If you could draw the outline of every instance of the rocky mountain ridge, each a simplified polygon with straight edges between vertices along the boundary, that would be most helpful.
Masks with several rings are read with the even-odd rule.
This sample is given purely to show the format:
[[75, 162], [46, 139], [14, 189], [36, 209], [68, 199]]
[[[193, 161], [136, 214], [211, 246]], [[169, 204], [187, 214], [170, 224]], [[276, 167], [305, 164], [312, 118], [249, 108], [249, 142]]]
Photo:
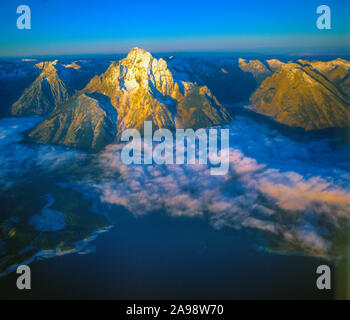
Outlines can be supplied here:
[[298, 60], [297, 62], [281, 63], [274, 61], [275, 71], [271, 76], [265, 78], [257, 89], [252, 95], [250, 99], [252, 109], [257, 112], [270, 117], [279, 122], [294, 127], [300, 127], [306, 130], [315, 130], [338, 127], [345, 127], [350, 125], [350, 101], [349, 90], [350, 62], [338, 59], [327, 62], [309, 62], [305, 60]]
[[[115, 121], [114, 130], [108, 130], [118, 137], [123, 130], [131, 127], [142, 131], [144, 121], [152, 121], [154, 130], [158, 128], [167, 128], [173, 130], [177, 128], [202, 128], [227, 123], [232, 119], [231, 115], [217, 100], [206, 86], [198, 86], [191, 82], [176, 81], [168, 68], [165, 60], [155, 58], [148, 52], [142, 49], [133, 48], [126, 58], [117, 62], [113, 62], [103, 74], [93, 77], [86, 87], [71, 98], [63, 107], [58, 105], [49, 117], [32, 130], [28, 136], [29, 140], [40, 143], [55, 143], [59, 144], [83, 146], [88, 149], [98, 150], [103, 145], [111, 142], [107, 138], [104, 143], [99, 143], [97, 148], [91, 141], [100, 140], [97, 136], [106, 136], [105, 131], [95, 130], [98, 121], [103, 128], [110, 128], [110, 123]], [[102, 96], [114, 108], [115, 113], [112, 117], [104, 112], [99, 100]], [[99, 97], [98, 101], [92, 101], [92, 96]], [[76, 114], [72, 114], [73, 109]], [[76, 128], [71, 130], [67, 128]]]
[[[283, 62], [277, 59], [263, 60], [255, 60], [224, 58], [170, 57], [156, 58], [143, 49], [133, 48], [124, 59], [111, 62], [105, 72], [93, 75], [92, 68], [86, 67], [90, 64], [83, 60], [76, 60], [64, 63], [57, 61], [39, 62], [34, 65], [40, 73], [32, 84], [25, 90], [20, 98], [12, 107], [12, 113], [19, 116], [51, 113], [46, 119], [30, 132], [28, 140], [40, 143], [54, 143], [98, 150], [111, 141], [109, 133], [117, 139], [123, 130], [131, 127], [142, 131], [144, 120], [152, 121], [154, 130], [158, 128], [191, 128], [195, 129], [224, 124], [232, 120], [232, 114], [218, 102], [223, 101], [228, 104], [237, 102], [238, 97], [250, 98], [251, 109], [258, 113], [268, 116], [285, 125], [312, 130], [349, 126], [350, 76], [350, 62], [340, 58], [330, 61], [309, 61], [301, 59], [295, 61]], [[72, 110], [78, 113], [73, 116]]]

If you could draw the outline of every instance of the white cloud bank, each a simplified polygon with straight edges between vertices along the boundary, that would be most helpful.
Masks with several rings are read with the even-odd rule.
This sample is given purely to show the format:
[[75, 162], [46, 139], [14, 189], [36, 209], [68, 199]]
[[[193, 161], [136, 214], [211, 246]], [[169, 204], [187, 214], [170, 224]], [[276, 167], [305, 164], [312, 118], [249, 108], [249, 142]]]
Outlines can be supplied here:
[[101, 201], [124, 206], [135, 214], [145, 214], [150, 211], [163, 210], [174, 216], [207, 216], [215, 227], [229, 226], [235, 228], [248, 227], [266, 231], [278, 247], [319, 256], [327, 256], [331, 253], [332, 245], [337, 229], [345, 227], [343, 218], [347, 221], [350, 215], [350, 179], [347, 149], [332, 150], [332, 141], [325, 139], [315, 140], [308, 137], [292, 139], [270, 129], [266, 126], [238, 116], [230, 127], [231, 135], [230, 156], [230, 172], [223, 176], [212, 176], [207, 165], [125, 165], [120, 159], [120, 145], [110, 145], [96, 160], [97, 165], [104, 173], [103, 181], [88, 181], [100, 194]]
[[[91, 192], [91, 187], [102, 202], [124, 206], [134, 214], [141, 215], [153, 211], [162, 210], [173, 216], [203, 216], [215, 227], [252, 228], [263, 231], [272, 247], [282, 250], [289, 250], [326, 257], [332, 254], [332, 247], [336, 233], [348, 223], [350, 212], [350, 170], [348, 146], [334, 143], [330, 138], [288, 137], [254, 120], [238, 115], [230, 127], [230, 149], [221, 151], [230, 153], [229, 173], [223, 176], [210, 176], [210, 168], [204, 165], [126, 165], [120, 160], [121, 145], [115, 144], [109, 145], [103, 153], [93, 156], [93, 160], [88, 167], [83, 167], [76, 190]], [[49, 146], [32, 146], [19, 143], [23, 131], [36, 124], [38, 118], [0, 119], [0, 184], [2, 189], [29, 177], [34, 167], [44, 174], [63, 167], [72, 167], [72, 172], [76, 174], [79, 169], [75, 163], [88, 155], [64, 148]]]

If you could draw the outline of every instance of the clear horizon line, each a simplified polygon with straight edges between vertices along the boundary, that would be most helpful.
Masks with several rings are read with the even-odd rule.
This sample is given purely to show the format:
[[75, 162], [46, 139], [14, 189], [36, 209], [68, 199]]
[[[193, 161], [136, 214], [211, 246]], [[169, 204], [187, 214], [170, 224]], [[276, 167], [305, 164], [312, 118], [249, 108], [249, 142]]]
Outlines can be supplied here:
[[[332, 53], [328, 52], [306, 52], [308, 51], [296, 53], [280, 52], [268, 52], [249, 50], [234, 50], [230, 49], [210, 50], [175, 50], [155, 51], [144, 49], [154, 55], [169, 54], [222, 54], [227, 55], [231, 54], [235, 55], [240, 54], [250, 55], [273, 56], [287, 56], [285, 57], [298, 56], [350, 56], [350, 52], [336, 52]], [[129, 50], [118, 51], [112, 52], [101, 52], [91, 53], [85, 52], [75, 53], [55, 53], [39, 54], [17, 55], [0, 55], [0, 59], [4, 59], [8, 58], [13, 59], [23, 59], [27, 58], [30, 59], [48, 57], [68, 57], [91, 56], [103, 56], [124, 55], [129, 53], [131, 49]], [[136, 48], [136, 46], [132, 48]]]

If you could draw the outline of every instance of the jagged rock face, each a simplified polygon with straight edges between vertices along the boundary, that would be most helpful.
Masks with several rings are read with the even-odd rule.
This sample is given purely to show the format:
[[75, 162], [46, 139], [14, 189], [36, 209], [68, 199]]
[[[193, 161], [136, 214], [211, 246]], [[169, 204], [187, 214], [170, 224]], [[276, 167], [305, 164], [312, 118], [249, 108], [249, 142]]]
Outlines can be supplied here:
[[[29, 140], [41, 143], [55, 143], [79, 147], [96, 151], [116, 138], [118, 139], [123, 131], [128, 128], [135, 128], [142, 132], [144, 121], [152, 121], [154, 130], [161, 128], [173, 129], [190, 127], [194, 129], [227, 123], [232, 119], [229, 113], [219, 103], [206, 86], [197, 86], [190, 82], [176, 82], [164, 59], [154, 59], [151, 54], [141, 49], [136, 48], [131, 50], [127, 57], [117, 63], [113, 62], [104, 74], [95, 76], [82, 91], [78, 93], [67, 103], [61, 107], [56, 107], [50, 117], [37, 126], [29, 135]], [[101, 96], [110, 101], [113, 112], [103, 113], [107, 109], [101, 106]]]
[[100, 76], [92, 79], [85, 89], [89, 92], [98, 92], [106, 95], [110, 98], [112, 103], [118, 111], [118, 129], [122, 131], [128, 128], [142, 129], [144, 120], [152, 120], [155, 129], [163, 127], [171, 128], [175, 128], [174, 116], [172, 112], [176, 107], [176, 98], [181, 96], [179, 85], [174, 80], [171, 73], [168, 69], [166, 63], [163, 59], [156, 60], [152, 55], [144, 50], [135, 48], [131, 50], [127, 57], [118, 63], [113, 62], [106, 72]]
[[239, 66], [244, 72], [248, 72], [252, 74], [258, 83], [262, 82], [263, 80], [272, 75], [272, 71], [267, 68], [261, 61], [257, 60], [251, 60], [247, 63], [245, 59], [239, 58]]
[[31, 85], [26, 89], [17, 102], [12, 105], [11, 114], [19, 116], [31, 115], [35, 114], [40, 115], [48, 113], [56, 106], [66, 101], [69, 96], [65, 83], [61, 79], [55, 66], [57, 64], [57, 60], [50, 62], [46, 62], [36, 65], [38, 68], [43, 69], [41, 73]]
[[49, 143], [60, 144], [72, 147], [76, 147], [84, 149], [89, 149], [93, 151], [99, 151], [107, 144], [113, 142], [117, 133], [116, 125], [117, 117], [116, 109], [111, 105], [109, 99], [102, 95], [98, 94], [86, 94], [84, 93], [76, 97], [73, 97], [63, 105], [55, 109], [49, 117], [34, 128], [28, 135], [28, 140], [34, 142], [44, 144]]
[[307, 130], [322, 129], [334, 127], [344, 127], [350, 125], [350, 112], [349, 99], [330, 81], [317, 70], [312, 67], [309, 63], [304, 64], [300, 63], [290, 63], [282, 65], [272, 76], [265, 79], [251, 97], [252, 108], [259, 113], [272, 117], [279, 122], [290, 126], [301, 127]]
[[40, 115], [49, 113], [57, 106], [64, 103], [68, 98], [74, 94], [76, 90], [80, 90], [84, 88], [91, 77], [105, 70], [104, 63], [90, 63], [87, 61], [74, 61], [68, 64], [62, 64], [56, 61], [46, 61], [37, 63], [33, 69], [41, 72], [28, 88], [26, 88], [18, 100], [12, 104], [11, 113], [18, 116], [31, 115]]
[[[179, 82], [175, 81], [172, 73], [168, 68], [165, 60], [161, 59], [157, 60], [149, 53], [142, 49], [134, 48], [130, 52], [126, 58], [117, 63], [113, 63], [105, 73], [99, 77], [92, 79], [85, 89], [89, 92], [99, 92], [110, 97], [112, 103], [118, 111], [118, 130], [121, 132], [127, 128], [131, 128], [142, 129], [144, 121], [149, 120], [153, 122], [153, 129], [164, 128], [175, 129], [177, 125], [175, 120], [180, 120], [181, 126], [190, 123], [186, 120], [181, 119], [182, 111], [191, 99], [197, 106], [197, 113], [211, 113], [205, 108], [218, 109], [221, 111], [211, 115], [212, 119], [204, 124], [203, 119], [196, 122], [196, 117], [192, 121], [195, 127], [203, 126], [206, 127], [213, 123], [217, 124], [229, 121], [231, 119], [226, 111], [211, 94], [208, 88], [201, 90], [202, 94], [194, 90], [195, 84], [183, 81]], [[205, 103], [198, 109], [198, 101], [194, 102], [196, 96], [200, 101]]]

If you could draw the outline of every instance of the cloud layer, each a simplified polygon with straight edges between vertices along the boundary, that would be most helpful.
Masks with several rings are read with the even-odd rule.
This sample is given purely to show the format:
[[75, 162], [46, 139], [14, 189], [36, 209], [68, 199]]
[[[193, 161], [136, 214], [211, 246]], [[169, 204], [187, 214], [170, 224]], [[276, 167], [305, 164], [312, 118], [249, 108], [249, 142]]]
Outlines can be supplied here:
[[84, 158], [84, 154], [71, 150], [60, 147], [45, 145], [30, 145], [21, 143], [24, 132], [41, 121], [42, 117], [31, 117], [27, 118], [16, 118], [0, 119], [0, 190], [4, 190], [9, 188], [15, 183], [28, 179], [34, 174], [43, 174], [60, 168], [68, 163], [73, 164], [80, 159]]
[[[206, 165], [125, 165], [120, 159], [121, 145], [115, 144], [109, 145], [103, 153], [92, 156], [60, 147], [24, 145], [20, 143], [23, 131], [36, 124], [41, 119], [35, 118], [9, 119], [0, 120], [0, 180], [1, 190], [29, 178], [33, 171], [43, 174], [64, 168], [72, 168], [66, 179], [72, 184], [73, 174], [80, 177], [74, 183], [76, 189], [88, 195], [93, 194], [99, 202], [123, 206], [136, 215], [146, 214], [152, 211], [162, 211], [174, 216], [202, 217], [210, 222], [214, 227], [251, 228], [262, 232], [268, 248], [283, 251], [294, 251], [319, 256], [328, 257], [333, 254], [336, 234], [347, 226], [350, 212], [350, 172], [348, 146], [331, 139], [306, 136], [287, 136], [264, 124], [244, 116], [237, 116], [229, 127], [230, 131], [230, 148], [221, 152], [228, 152], [230, 161], [228, 174], [221, 176], [210, 175], [210, 168]], [[90, 160], [80, 168], [75, 164], [81, 159]]]
[[350, 211], [350, 186], [349, 162], [346, 146], [340, 148], [329, 139], [324, 138], [300, 137], [289, 138], [263, 124], [243, 117], [239, 117], [230, 125], [231, 139], [230, 149], [225, 151], [230, 153], [230, 170], [226, 176], [212, 176], [207, 165], [125, 165], [120, 159], [121, 145], [111, 145], [95, 160], [96, 164], [104, 173], [102, 181], [87, 181], [100, 195], [100, 201], [124, 206], [135, 214], [145, 214], [151, 211], [163, 210], [171, 215], [200, 216], [207, 217], [214, 227], [230, 226], [236, 228], [246, 227], [262, 230], [277, 250], [290, 250], [320, 256], [332, 255], [336, 231], [346, 226]]

